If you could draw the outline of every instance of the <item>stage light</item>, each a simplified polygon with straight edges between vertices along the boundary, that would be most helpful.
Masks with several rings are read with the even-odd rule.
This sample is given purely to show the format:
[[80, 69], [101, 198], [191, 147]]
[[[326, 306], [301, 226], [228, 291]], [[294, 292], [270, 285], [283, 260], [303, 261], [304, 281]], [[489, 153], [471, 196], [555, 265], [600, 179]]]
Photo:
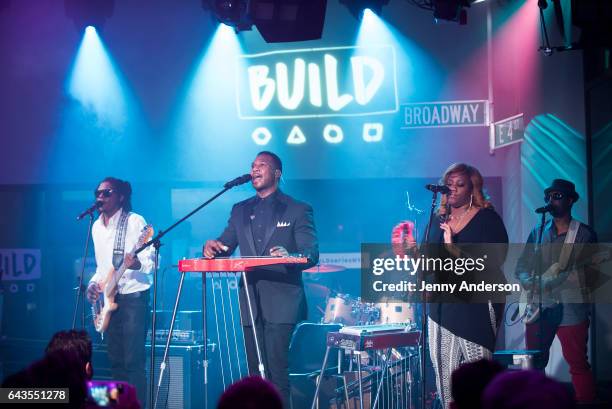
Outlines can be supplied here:
[[442, 20], [455, 21], [462, 25], [467, 24], [467, 13], [465, 9], [466, 7], [470, 7], [470, 1], [466, 0], [434, 0], [433, 3], [434, 18], [438, 20]]
[[387, 5], [389, 2], [389, 0], [340, 0], [340, 3], [344, 4], [349, 10], [352, 15], [359, 20], [362, 20], [367, 9], [368, 10], [377, 15], [381, 14], [383, 6]]
[[96, 31], [95, 27], [90, 25], [88, 26], [87, 26], [85, 30], [87, 34], [91, 33], [95, 33]]
[[114, 0], [64, 0], [65, 12], [68, 17], [73, 21], [77, 29], [81, 32], [87, 27], [90, 26], [94, 27], [99, 31], [102, 29], [107, 19], [112, 16], [114, 8]]
[[249, 12], [253, 22], [264, 39], [267, 43], [317, 40], [321, 38], [325, 16], [327, 0], [250, 0]]
[[205, 10], [210, 10], [214, 19], [218, 22], [234, 28], [236, 32], [251, 30], [253, 24], [249, 15], [250, 1], [246, 0], [202, 0], [202, 5]]
[[324, 23], [327, 0], [202, 0], [203, 8], [211, 13], [215, 20], [234, 28], [236, 32], [251, 30], [254, 25], [267, 43], [281, 42], [304, 41], [320, 39]]

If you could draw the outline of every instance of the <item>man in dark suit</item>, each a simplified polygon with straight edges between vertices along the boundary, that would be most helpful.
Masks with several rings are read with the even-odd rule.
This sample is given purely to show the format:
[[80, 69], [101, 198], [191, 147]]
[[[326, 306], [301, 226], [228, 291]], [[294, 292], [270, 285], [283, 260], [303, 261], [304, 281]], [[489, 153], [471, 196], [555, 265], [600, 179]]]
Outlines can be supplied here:
[[[278, 186], [282, 173], [282, 163], [279, 157], [272, 152], [264, 151], [258, 154], [251, 166], [252, 185], [256, 191], [255, 196], [234, 205], [226, 228], [218, 239], [206, 241], [203, 252], [206, 258], [231, 255], [236, 247], [240, 247], [241, 256], [272, 256], [285, 257], [298, 254], [307, 257], [308, 263], [297, 265], [281, 265], [259, 268], [247, 273], [249, 292], [260, 350], [267, 377], [277, 386], [282, 395], [285, 407], [289, 406], [288, 349], [292, 333], [297, 323], [305, 319], [307, 309], [301, 271], [318, 263], [318, 247], [312, 209], [308, 204], [297, 201], [279, 190]], [[257, 356], [245, 292], [241, 282], [240, 302], [250, 374], [259, 374]]]

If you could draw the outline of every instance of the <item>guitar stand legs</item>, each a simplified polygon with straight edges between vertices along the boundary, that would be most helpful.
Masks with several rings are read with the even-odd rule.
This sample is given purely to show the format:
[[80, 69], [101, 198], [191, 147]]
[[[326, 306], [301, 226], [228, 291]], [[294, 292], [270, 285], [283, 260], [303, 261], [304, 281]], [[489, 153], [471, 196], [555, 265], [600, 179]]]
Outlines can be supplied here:
[[258, 368], [260, 375], [262, 379], [266, 379], [265, 373], [265, 369], [262, 358], [260, 349], [259, 342], [257, 335], [256, 326], [254, 318], [252, 306], [247, 279], [247, 274], [245, 271], [243, 274], [244, 285], [246, 296], [249, 315], [250, 320], [252, 327], [255, 346], [258, 362]]
[[[384, 381], [385, 375], [388, 371], [390, 358], [391, 358], [392, 348], [389, 348], [389, 349], [386, 355], [385, 361], [383, 366], [380, 380], [378, 385], [377, 390], [374, 401], [371, 407], [375, 408], [378, 402], [383, 383]], [[361, 400], [363, 403], [363, 399], [361, 396]], [[361, 391], [360, 389], [360, 393], [361, 395]], [[361, 389], [361, 384], [360, 387]]]
[[317, 405], [318, 396], [320, 391], [320, 387], [322, 380], [323, 379], [331, 347], [327, 346], [323, 361], [323, 362], [320, 374], [317, 379], [315, 392], [314, 394], [313, 401], [311, 407], [311, 409], [315, 409]]
[[359, 392], [360, 402], [360, 409], [364, 409], [363, 396], [363, 380], [362, 376], [361, 359], [361, 355], [360, 351], [353, 351], [354, 355], [358, 356], [357, 357], [357, 361], [358, 381]]
[[[390, 347], [384, 357], [384, 363], [380, 371], [380, 378], [376, 387], [376, 393], [371, 408], [375, 408], [377, 406], [384, 381], [390, 366], [390, 360], [392, 352]], [[364, 409], [364, 394], [363, 387], [364, 381], [362, 372], [361, 355], [361, 351], [353, 350], [352, 353], [357, 361], [357, 383], [359, 394], [359, 405], [360, 409]], [[327, 346], [322, 365], [321, 371], [317, 379], [315, 391], [311, 407], [313, 409], [317, 408], [318, 397], [320, 392], [320, 387], [327, 365], [329, 354], [331, 347]], [[349, 408], [349, 397], [348, 393], [349, 385], [346, 384], [346, 380], [344, 377], [344, 391], [346, 404], [346, 408]], [[365, 378], [370, 379], [372, 384], [371, 390], [373, 390], [373, 386], [376, 378], [372, 378], [373, 375], [369, 375]]]
[[[162, 361], [160, 365], [159, 377], [154, 400], [151, 407], [154, 409], [156, 408], [162, 383], [164, 373], [168, 357], [170, 344], [177, 312], [182, 288], [184, 282], [185, 274], [182, 272], [177, 292], [177, 295], [173, 311], [169, 330], [167, 338]], [[149, 375], [153, 378], [154, 376], [154, 372]], [[152, 340], [155, 336], [155, 334], [152, 334]], [[205, 348], [207, 347], [205, 339]], [[153, 367], [153, 364], [150, 365]]]

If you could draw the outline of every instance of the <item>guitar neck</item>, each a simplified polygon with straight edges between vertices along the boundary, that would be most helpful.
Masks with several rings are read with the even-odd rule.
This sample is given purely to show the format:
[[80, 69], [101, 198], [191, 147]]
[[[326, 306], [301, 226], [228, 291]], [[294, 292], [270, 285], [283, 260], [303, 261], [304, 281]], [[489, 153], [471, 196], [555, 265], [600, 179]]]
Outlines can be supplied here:
[[[124, 260], [118, 270], [113, 270], [111, 273], [112, 275], [108, 284], [105, 291], [107, 295], [111, 294], [115, 292], [116, 292], [117, 286], [118, 283], [121, 278], [127, 269], [127, 265], [126, 267], [125, 262]], [[129, 253], [132, 254], [133, 256], [133, 253]]]

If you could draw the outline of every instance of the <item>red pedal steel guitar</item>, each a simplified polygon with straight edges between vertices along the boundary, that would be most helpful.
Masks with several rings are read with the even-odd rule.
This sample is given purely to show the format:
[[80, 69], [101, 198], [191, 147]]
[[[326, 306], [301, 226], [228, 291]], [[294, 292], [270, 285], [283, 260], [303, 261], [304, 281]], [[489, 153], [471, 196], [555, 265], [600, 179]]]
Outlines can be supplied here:
[[[242, 258], [221, 258], [209, 259], [205, 258], [185, 259], [179, 261], [179, 271], [183, 273], [190, 272], [202, 273], [204, 292], [205, 278], [207, 273], [237, 272], [244, 272], [255, 268], [260, 267], [282, 264], [307, 264], [307, 257], [244, 257]], [[258, 339], [252, 305], [249, 291], [245, 291], [248, 311], [249, 316], [258, 359], [258, 367], [260, 375], [265, 378], [265, 368], [261, 356], [261, 351], [259, 347]], [[178, 301], [183, 280], [185, 276], [182, 275], [174, 313], [175, 314]], [[242, 279], [247, 287], [249, 274], [242, 274]], [[203, 311], [206, 306], [204, 302]]]
[[[121, 265], [118, 270], [112, 269], [107, 276], [106, 280], [100, 285], [103, 292], [103, 297], [99, 297], [92, 305], [92, 313], [94, 325], [97, 332], [103, 334], [108, 327], [111, 315], [117, 308], [115, 301], [115, 297], [118, 291], [117, 284], [127, 269], [124, 261]], [[134, 252], [150, 239], [153, 235], [153, 229], [151, 225], [146, 225], [142, 230], [137, 243], [129, 254], [134, 256]]]
[[179, 271], [184, 272], [241, 272], [258, 267], [280, 264], [307, 264], [307, 257], [244, 257], [242, 258], [217, 258], [211, 259], [203, 258], [185, 259], [179, 261]]

